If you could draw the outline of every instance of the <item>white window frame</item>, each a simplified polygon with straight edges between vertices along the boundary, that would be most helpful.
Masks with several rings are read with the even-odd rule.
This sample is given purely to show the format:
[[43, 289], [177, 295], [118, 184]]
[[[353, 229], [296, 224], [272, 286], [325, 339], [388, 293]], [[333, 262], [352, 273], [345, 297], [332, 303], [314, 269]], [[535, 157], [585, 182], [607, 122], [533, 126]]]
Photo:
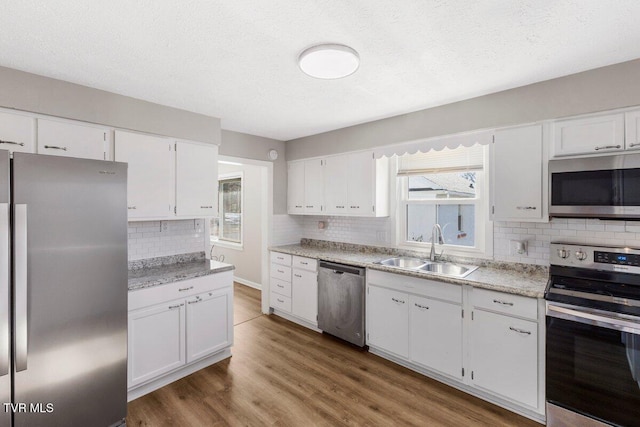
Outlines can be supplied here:
[[244, 173], [241, 171], [218, 175], [218, 212], [219, 230], [222, 225], [221, 221], [222, 221], [221, 212], [223, 208], [223, 198], [219, 190], [220, 182], [222, 181], [240, 178], [241, 184], [241, 199], [240, 228], [240, 242], [236, 242], [228, 240], [221, 239], [210, 234], [210, 243], [215, 246], [228, 248], [238, 250], [242, 250], [244, 245], [244, 212], [245, 200], [244, 177]]
[[440, 205], [451, 204], [456, 205], [463, 204], [475, 206], [475, 246], [471, 247], [448, 244], [441, 245], [436, 243], [436, 250], [437, 254], [443, 253], [445, 255], [463, 256], [479, 258], [491, 258], [493, 254], [493, 224], [489, 216], [490, 202], [489, 197], [490, 147], [486, 146], [484, 150], [483, 157], [483, 172], [477, 175], [475, 198], [458, 198], [423, 200], [408, 200], [408, 176], [397, 176], [399, 160], [396, 156], [395, 169], [392, 173], [392, 178], [396, 180], [396, 199], [397, 203], [395, 215], [396, 223], [396, 247], [414, 250], [431, 250], [431, 230], [425, 230], [426, 239], [422, 242], [407, 241], [407, 205]]

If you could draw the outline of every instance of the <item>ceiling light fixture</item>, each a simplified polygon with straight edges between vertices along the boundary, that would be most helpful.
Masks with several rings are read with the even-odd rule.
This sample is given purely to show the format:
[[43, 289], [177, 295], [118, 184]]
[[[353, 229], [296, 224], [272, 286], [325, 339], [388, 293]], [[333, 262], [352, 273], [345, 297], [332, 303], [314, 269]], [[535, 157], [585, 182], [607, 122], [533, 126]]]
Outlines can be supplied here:
[[353, 74], [359, 68], [359, 55], [355, 50], [347, 46], [338, 44], [322, 44], [307, 49], [302, 52], [298, 59], [298, 63], [301, 70], [310, 76], [321, 79], [339, 79]]

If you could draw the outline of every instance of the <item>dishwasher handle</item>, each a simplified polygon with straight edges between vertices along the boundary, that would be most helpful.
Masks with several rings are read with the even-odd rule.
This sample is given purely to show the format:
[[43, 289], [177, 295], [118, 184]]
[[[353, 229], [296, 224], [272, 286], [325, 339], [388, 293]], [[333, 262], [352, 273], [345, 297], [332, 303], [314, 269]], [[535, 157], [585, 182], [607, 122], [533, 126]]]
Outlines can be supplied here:
[[321, 268], [332, 270], [332, 272], [338, 274], [342, 274], [346, 273], [360, 276], [364, 276], [365, 273], [365, 269], [356, 267], [333, 263], [322, 261], [320, 261], [319, 266]]

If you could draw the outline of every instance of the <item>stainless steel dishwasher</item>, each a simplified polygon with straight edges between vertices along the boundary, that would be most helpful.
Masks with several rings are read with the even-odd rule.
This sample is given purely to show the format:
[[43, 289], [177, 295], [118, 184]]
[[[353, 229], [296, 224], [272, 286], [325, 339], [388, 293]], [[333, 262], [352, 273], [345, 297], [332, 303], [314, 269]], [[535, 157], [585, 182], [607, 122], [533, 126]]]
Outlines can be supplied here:
[[356, 267], [322, 261], [320, 260], [318, 282], [318, 328], [325, 332], [340, 338], [361, 347], [365, 345], [365, 269]]

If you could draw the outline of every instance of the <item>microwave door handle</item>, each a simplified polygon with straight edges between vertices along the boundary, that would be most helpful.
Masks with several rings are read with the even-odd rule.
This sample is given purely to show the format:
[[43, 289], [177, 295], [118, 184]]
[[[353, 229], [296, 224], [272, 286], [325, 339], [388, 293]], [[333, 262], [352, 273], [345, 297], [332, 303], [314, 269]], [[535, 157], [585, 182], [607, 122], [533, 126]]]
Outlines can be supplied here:
[[548, 304], [546, 314], [551, 317], [599, 327], [603, 327], [607, 329], [630, 333], [636, 335], [640, 335], [640, 327], [638, 323], [621, 318], [600, 315], [590, 311], [582, 309], [578, 310], [571, 308], [552, 304]]

